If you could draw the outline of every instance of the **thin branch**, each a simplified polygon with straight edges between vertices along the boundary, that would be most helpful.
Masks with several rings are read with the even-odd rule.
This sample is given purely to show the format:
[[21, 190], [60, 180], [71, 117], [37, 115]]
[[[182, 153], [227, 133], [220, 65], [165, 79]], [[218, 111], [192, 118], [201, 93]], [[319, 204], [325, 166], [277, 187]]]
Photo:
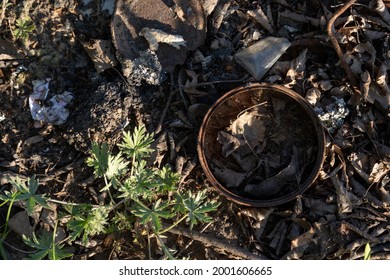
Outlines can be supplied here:
[[[194, 230], [191, 230], [177, 226], [178, 227], [171, 228], [168, 232], [178, 235], [182, 235], [202, 243], [206, 246], [216, 247], [225, 251], [232, 255], [240, 257], [244, 259], [255, 260], [264, 260], [268, 259], [265, 256], [261, 255], [254, 254], [244, 249], [222, 241], [206, 234], [204, 234]], [[163, 224], [163, 228], [167, 228], [171, 225], [167, 224]]]
[[173, 90], [173, 83], [171, 83], [171, 87], [169, 96], [164, 109], [161, 116], [160, 120], [154, 133], [156, 136], [162, 129], [162, 125], [166, 116], [174, 95], [177, 93], [177, 90]]
[[1, 25], [5, 16], [5, 13], [8, 0], [3, 0], [2, 3], [2, 7], [0, 21], [0, 23]]
[[356, 0], [350, 0], [341, 7], [331, 18], [328, 22], [327, 27], [327, 32], [330, 39], [339, 58], [342, 66], [347, 75], [349, 81], [351, 82], [352, 86], [356, 87], [357, 85], [354, 75], [349, 67], [348, 63], [346, 61], [337, 39], [334, 33], [335, 29], [334, 24], [337, 18], [338, 18], [356, 2]]

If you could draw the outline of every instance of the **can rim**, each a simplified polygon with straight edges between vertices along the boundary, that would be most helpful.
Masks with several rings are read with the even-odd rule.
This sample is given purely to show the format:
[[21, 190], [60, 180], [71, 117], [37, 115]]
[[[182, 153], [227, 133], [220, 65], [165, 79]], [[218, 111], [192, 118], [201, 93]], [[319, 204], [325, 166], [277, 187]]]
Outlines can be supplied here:
[[[296, 92], [283, 86], [264, 83], [256, 83], [238, 87], [226, 93], [221, 97], [210, 107], [205, 116], [201, 125], [198, 136], [197, 149], [199, 160], [202, 168], [207, 178], [218, 192], [230, 200], [242, 205], [256, 207], [268, 207], [280, 205], [290, 201], [303, 193], [315, 182], [322, 167], [325, 157], [325, 149], [326, 143], [324, 130], [320, 121], [309, 103], [300, 95]], [[209, 122], [213, 115], [213, 112], [224, 102], [235, 95], [246, 91], [249, 92], [255, 90], [263, 90], [274, 90], [286, 95], [296, 101], [310, 117], [316, 130], [318, 149], [317, 155], [314, 167], [302, 187], [301, 186], [295, 190], [287, 194], [277, 198], [259, 199], [246, 198], [232, 192], [217, 180], [210, 168], [205, 153], [205, 143], [206, 129]]]

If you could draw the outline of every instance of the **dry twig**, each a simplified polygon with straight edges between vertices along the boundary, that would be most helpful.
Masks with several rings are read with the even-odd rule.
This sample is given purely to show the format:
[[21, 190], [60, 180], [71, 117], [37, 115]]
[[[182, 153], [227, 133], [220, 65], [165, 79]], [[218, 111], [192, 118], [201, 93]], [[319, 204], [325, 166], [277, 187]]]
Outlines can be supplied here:
[[[257, 255], [250, 252], [249, 251], [239, 247], [237, 247], [228, 243], [212, 237], [206, 234], [204, 234], [194, 230], [188, 230], [188, 229], [177, 226], [169, 230], [169, 232], [178, 235], [182, 235], [202, 243], [206, 246], [216, 247], [225, 251], [232, 255], [240, 257], [244, 259], [255, 260], [266, 260], [267, 258], [262, 255]], [[165, 223], [162, 228], [168, 228], [171, 226]]]
[[334, 33], [335, 29], [334, 24], [337, 18], [339, 17], [357, 1], [355, 0], [350, 0], [335, 13], [328, 22], [327, 28], [327, 32], [330, 39], [338, 56], [340, 60], [340, 62], [347, 75], [349, 81], [351, 82], [352, 86], [356, 87], [357, 84], [354, 75], [349, 67], [349, 66], [344, 57], [344, 55], [341, 49], [337, 39]]

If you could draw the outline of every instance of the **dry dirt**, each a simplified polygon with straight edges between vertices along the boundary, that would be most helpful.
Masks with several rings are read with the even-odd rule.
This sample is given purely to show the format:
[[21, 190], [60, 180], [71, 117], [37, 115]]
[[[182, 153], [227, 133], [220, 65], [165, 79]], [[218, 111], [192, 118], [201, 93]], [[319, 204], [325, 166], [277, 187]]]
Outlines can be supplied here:
[[[12, 0], [1, 25], [1, 38], [11, 43], [23, 56], [0, 60], [0, 192], [7, 188], [5, 175], [17, 175], [23, 178], [36, 174], [41, 182], [39, 191], [56, 200], [96, 203], [101, 182], [93, 179], [92, 170], [84, 163], [92, 140], [107, 141], [113, 148], [123, 128], [131, 128], [143, 123], [150, 132], [156, 132], [156, 138], [165, 139], [165, 150], [150, 161], [152, 165], [168, 164], [175, 168], [183, 160], [185, 167], [195, 166], [191, 170], [184, 168], [182, 187], [190, 189], [208, 189], [210, 197], [215, 197], [222, 203], [211, 224], [197, 226], [194, 230], [226, 244], [226, 249], [176, 234], [168, 235], [167, 244], [177, 250], [177, 256], [199, 259], [238, 259], [231, 246], [242, 251], [269, 259], [362, 259], [365, 244], [371, 244], [373, 259], [390, 259], [390, 210], [390, 154], [389, 91], [387, 85], [390, 22], [376, 11], [369, 1], [361, 1], [361, 5], [355, 5], [339, 18], [336, 27], [342, 51], [348, 54], [348, 64], [358, 80], [367, 78], [353, 88], [338, 60], [326, 30], [326, 23], [340, 6], [333, 1], [305, 0], [294, 1], [286, 0], [271, 1], [221, 0], [218, 8], [207, 17], [207, 30], [204, 42], [194, 51], [189, 51], [185, 63], [164, 74], [160, 85], [150, 85], [144, 82], [138, 87], [128, 84], [119, 64], [100, 73], [82, 45], [91, 40], [112, 40], [110, 27], [112, 16], [96, 1], [50, 0], [28, 1]], [[335, 109], [348, 108], [349, 114], [341, 118], [342, 124], [329, 124], [326, 130], [326, 158], [318, 179], [307, 192], [293, 200], [280, 206], [263, 208], [245, 207], [228, 200], [213, 190], [198, 162], [196, 148], [198, 131], [205, 112], [222, 94], [234, 88], [254, 81], [245, 69], [235, 62], [234, 53], [268, 35], [286, 38], [293, 44], [261, 81], [285, 85], [305, 97], [311, 89], [317, 106], [323, 109], [341, 100], [346, 102]], [[74, 259], [146, 259], [148, 255], [145, 243], [135, 242], [137, 230], [129, 232], [96, 236], [88, 248], [76, 243], [66, 244], [74, 251]], [[36, 122], [31, 117], [28, 100], [33, 88], [32, 81], [50, 79], [49, 96], [69, 91], [76, 96], [69, 106], [70, 115], [66, 123], [57, 126]], [[10, 235], [3, 243], [11, 259], [23, 259], [29, 250], [18, 235]], [[12, 32], [16, 19], [29, 15], [36, 28], [25, 41], [13, 39]], [[247, 10], [258, 11], [260, 7], [271, 26], [263, 24], [261, 19], [247, 15]], [[5, 221], [7, 208], [0, 206], [0, 225]], [[156, 247], [152, 257], [158, 259], [163, 255]], [[20, 210], [15, 206], [11, 216]], [[373, 82], [368, 82], [367, 73]]]

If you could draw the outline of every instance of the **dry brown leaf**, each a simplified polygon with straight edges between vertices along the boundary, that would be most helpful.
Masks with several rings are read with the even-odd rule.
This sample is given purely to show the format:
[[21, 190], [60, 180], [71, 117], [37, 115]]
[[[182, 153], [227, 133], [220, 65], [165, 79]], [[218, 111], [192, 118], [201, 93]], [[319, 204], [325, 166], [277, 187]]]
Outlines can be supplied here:
[[182, 156], [178, 156], [175, 163], [175, 172], [179, 174], [182, 174], [183, 168], [186, 161], [186, 159]]
[[344, 44], [351, 42], [355, 44], [358, 44], [357, 35], [359, 30], [357, 26], [352, 26], [348, 27], [340, 28], [339, 33], [343, 34], [342, 35], [341, 39], [340, 37], [340, 42]]
[[380, 182], [383, 177], [388, 173], [389, 173], [390, 167], [390, 163], [378, 162], [380, 163], [375, 163], [369, 176], [369, 181], [372, 183], [376, 183]]
[[296, 239], [291, 241], [291, 247], [292, 249], [304, 246], [308, 244], [311, 240], [311, 239], [315, 232], [314, 228], [310, 228], [310, 230], [309, 230], [300, 236]]
[[331, 214], [336, 213], [337, 209], [336, 205], [326, 203], [325, 199], [318, 199], [311, 197], [304, 197], [306, 196], [302, 197], [304, 203], [307, 208], [309, 208], [312, 213], [320, 217], [326, 216], [327, 214]]
[[369, 7], [379, 14], [386, 23], [390, 25], [390, 14], [386, 6], [382, 0], [373, 0], [369, 2]]
[[241, 146], [245, 145], [245, 141], [242, 139], [240, 139], [235, 136], [230, 134], [230, 133], [223, 131], [219, 131], [218, 133], [217, 140], [221, 145], [222, 143], [222, 156], [227, 157], [235, 151]]
[[353, 122], [353, 128], [355, 128], [359, 130], [361, 132], [367, 132], [366, 126], [365, 125], [361, 119], [362, 118], [356, 118]]
[[214, 174], [223, 182], [226, 187], [230, 188], [237, 187], [242, 184], [242, 182], [246, 179], [246, 175], [243, 173], [237, 172], [227, 168], [217, 168], [214, 170]]
[[296, 180], [295, 175], [299, 168], [298, 153], [296, 148], [294, 148], [294, 152], [289, 165], [274, 176], [270, 177], [263, 181], [259, 184], [250, 184], [244, 187], [244, 191], [252, 195], [257, 197], [266, 196], [271, 196], [276, 194], [281, 191], [283, 187], [290, 181]]
[[308, 247], [309, 247], [310, 243], [313, 239], [313, 237], [315, 233], [315, 230], [312, 226], [308, 231], [304, 233], [295, 239], [291, 241], [291, 251], [284, 255], [282, 259], [290, 259], [288, 260], [295, 259], [300, 259]]
[[248, 208], [244, 209], [240, 212], [241, 214], [249, 217], [254, 219], [256, 222], [252, 224], [252, 227], [255, 228], [255, 234], [256, 240], [260, 240], [266, 227], [267, 222], [269, 217], [273, 212], [275, 208], [270, 207], [272, 208]]
[[258, 7], [257, 10], [249, 10], [247, 11], [248, 15], [255, 19], [260, 25], [270, 33], [274, 33], [274, 32], [269, 20], [261, 8], [262, 7]]
[[368, 101], [372, 102], [370, 103], [374, 103], [378, 102], [379, 105], [385, 110], [389, 110], [390, 106], [390, 94], [388, 94], [384, 93], [384, 95], [375, 88], [373, 87], [371, 87], [369, 92], [369, 96]]
[[332, 89], [333, 87], [332, 82], [329, 80], [322, 80], [317, 82], [318, 86], [320, 87], [322, 91], [327, 91]]
[[278, 223], [277, 229], [274, 233], [273, 239], [272, 240], [269, 245], [272, 248], [276, 249], [276, 250], [277, 255], [279, 250], [280, 252], [280, 248], [282, 244], [283, 244], [285, 240], [288, 227], [287, 226], [286, 222], [283, 220]]
[[97, 40], [92, 40], [88, 42], [83, 42], [82, 44], [88, 55], [93, 62], [96, 70], [100, 73], [117, 65], [118, 62], [115, 56], [111, 40], [99, 40], [95, 39]]
[[387, 187], [383, 186], [378, 187], [377, 191], [381, 199], [386, 206], [389, 206], [390, 204], [390, 191], [388, 186], [390, 181], [388, 177], [387, 183]]
[[370, 41], [381, 39], [384, 39], [382, 38], [386, 37], [386, 33], [381, 31], [372, 30], [368, 29], [364, 29], [363, 31], [364, 35], [370, 39]]
[[354, 193], [355, 193], [360, 197], [367, 200], [372, 206], [376, 208], [378, 207], [382, 207], [384, 206], [382, 201], [381, 201], [370, 193], [361, 183], [351, 176], [350, 178], [350, 182], [353, 188]]
[[308, 102], [314, 107], [315, 107], [321, 96], [321, 92], [316, 88], [312, 88], [308, 90], [305, 97]]
[[[353, 52], [355, 52], [359, 53], [362, 58], [362, 60], [369, 63], [371, 67], [374, 66], [375, 61], [376, 57], [376, 51], [373, 45], [369, 42], [364, 42], [366, 43], [360, 43], [355, 46], [353, 50]], [[368, 56], [364, 54], [367, 53], [368, 55]]]
[[314, 26], [315, 27], [319, 27], [321, 23], [321, 20], [317, 18], [310, 17], [302, 15], [303, 14], [293, 12], [286, 10], [280, 13], [280, 17], [281, 17], [292, 20], [297, 22], [304, 23], [308, 23]]
[[353, 146], [352, 145], [352, 144], [350, 140], [349, 140], [352, 135], [352, 134], [351, 130], [347, 124], [345, 124], [339, 128], [335, 136], [334, 137], [333, 143], [338, 146], [342, 149], [346, 149]]
[[[369, 92], [371, 83], [371, 77], [368, 71], [366, 71], [361, 74], [362, 86], [361, 90], [362, 94], [362, 97], [364, 101], [368, 101]], [[374, 103], [372, 102], [374, 101], [370, 100], [371, 103]]]
[[264, 122], [253, 112], [249, 112], [247, 111], [242, 114], [235, 120], [232, 123], [229, 128], [233, 135], [237, 137], [241, 136], [246, 140], [248, 145], [253, 149], [257, 146], [264, 141], [265, 131], [265, 127]]
[[376, 149], [380, 155], [381, 156], [384, 158], [387, 158], [388, 162], [390, 159], [390, 147], [377, 141], [378, 140], [374, 140], [373, 142], [375, 145]]
[[352, 212], [354, 207], [357, 205], [361, 204], [361, 200], [352, 193], [348, 191], [347, 190], [342, 181], [338, 178], [337, 174], [330, 178], [336, 190], [337, 197], [338, 211], [340, 214], [345, 213], [350, 213]]
[[356, 75], [360, 75], [362, 72], [362, 64], [361, 59], [360, 59], [352, 54], [347, 54], [346, 56], [346, 60], [349, 65], [350, 65], [349, 67], [354, 74]]
[[193, 53], [192, 58], [192, 62], [194, 63], [198, 63], [202, 64], [202, 67], [205, 68], [206, 68], [208, 61], [201, 51], [199, 50], [197, 50]]
[[205, 12], [207, 16], [211, 14], [215, 8], [219, 1], [220, 0], [202, 0], [202, 5]]
[[348, 157], [348, 159], [356, 172], [358, 173], [360, 177], [364, 179], [368, 184], [369, 182], [369, 176], [363, 168], [363, 167], [367, 167], [369, 165], [368, 158], [366, 155], [362, 154], [351, 153]]
[[257, 158], [251, 151], [248, 153], [242, 153], [241, 151], [246, 149], [241, 149], [240, 147], [239, 151], [235, 152], [232, 153], [232, 156], [236, 162], [245, 173], [247, 173], [247, 176], [252, 173], [255, 169], [256, 168], [258, 159]]
[[185, 85], [187, 87], [196, 87], [198, 83], [198, 76], [194, 71], [190, 70], [185, 70], [185, 72], [190, 79], [187, 79]]
[[[381, 89], [382, 89], [384, 94], [389, 95], [390, 95], [390, 89], [387, 83], [387, 72], [388, 68], [385, 63], [382, 63], [378, 70], [376, 78], [376, 82]], [[386, 104], [385, 106], [381, 105], [385, 108]], [[389, 104], [386, 105], [389, 106]]]
[[26, 211], [21, 211], [12, 216], [9, 220], [8, 224], [11, 229], [20, 236], [24, 235], [30, 238], [31, 238], [34, 231], [34, 227], [30, 225], [30, 222], [29, 217]]
[[291, 65], [291, 61], [277, 61], [270, 70], [269, 73], [270, 75], [274, 75], [278, 77], [283, 76], [283, 77], [286, 76], [288, 70], [290, 69]]
[[341, 86], [339, 87], [333, 87], [330, 92], [331, 96], [344, 96], [348, 94], [349, 94], [349, 89], [345, 86]]
[[151, 146], [153, 149], [153, 151], [150, 156], [148, 160], [149, 163], [158, 166], [156, 167], [160, 167], [163, 160], [167, 151], [168, 151], [167, 138], [167, 134], [168, 133], [164, 132], [155, 140], [154, 141]]
[[287, 71], [285, 85], [286, 86], [291, 88], [295, 83], [296, 85], [296, 80], [302, 79], [304, 76], [304, 72], [306, 69], [307, 53], [308, 49], [304, 49], [299, 55], [298, 57], [291, 61], [291, 65], [289, 70]]

